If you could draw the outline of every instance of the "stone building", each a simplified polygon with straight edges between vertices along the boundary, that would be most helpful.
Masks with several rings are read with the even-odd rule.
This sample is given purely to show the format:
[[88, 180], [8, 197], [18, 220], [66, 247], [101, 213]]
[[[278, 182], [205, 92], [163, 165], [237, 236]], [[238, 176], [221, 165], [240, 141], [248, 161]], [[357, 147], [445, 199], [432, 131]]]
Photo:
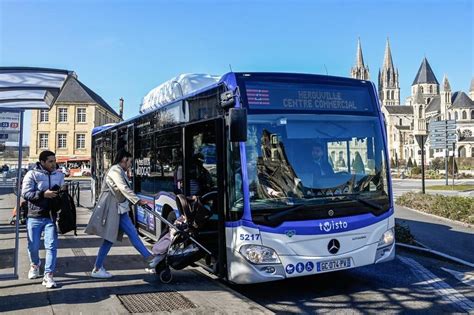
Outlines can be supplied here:
[[351, 77], [354, 78], [361, 80], [370, 80], [369, 69], [368, 64], [367, 67], [364, 63], [364, 62], [360, 40], [361, 39], [358, 39], [358, 43], [356, 57], [356, 61], [355, 65], [351, 70]]
[[387, 38], [385, 51], [383, 64], [382, 69], [379, 70], [378, 79], [378, 86], [379, 98], [382, 105], [400, 105], [400, 90], [399, 81], [398, 68], [395, 68], [392, 58], [392, 55], [388, 38]]
[[[398, 70], [394, 65], [390, 45], [387, 39], [382, 69], [379, 70], [378, 87], [380, 102], [385, 119], [387, 130], [389, 152], [392, 159], [405, 162], [410, 159], [419, 165], [421, 161], [421, 149], [414, 135], [428, 135], [429, 123], [438, 120], [456, 120], [456, 127], [457, 141], [455, 151], [455, 156], [469, 158], [474, 156], [474, 79], [470, 82], [469, 95], [462, 91], [458, 91], [453, 93], [447, 76], [444, 76], [442, 85], [440, 85], [426, 57], [422, 61], [410, 89], [411, 92], [404, 105], [400, 105], [400, 91]], [[356, 64], [351, 70], [351, 77], [359, 79], [368, 79], [369, 75], [368, 70], [363, 64], [362, 51], [359, 39], [356, 57]], [[446, 153], [444, 149], [432, 149], [428, 140], [425, 145], [426, 159], [426, 165], [435, 157], [444, 157]]]
[[76, 78], [71, 77], [66, 83], [54, 106], [49, 110], [41, 110], [33, 111], [32, 116], [31, 136], [30, 145], [30, 162], [37, 161], [40, 153], [45, 150], [50, 150], [56, 153], [57, 160], [60, 164], [64, 163], [70, 168], [78, 168], [82, 166], [88, 166], [91, 156], [91, 132], [94, 127], [110, 123], [115, 123], [122, 120], [123, 106], [123, 101], [121, 104], [120, 113], [118, 113], [110, 106], [97, 94]]

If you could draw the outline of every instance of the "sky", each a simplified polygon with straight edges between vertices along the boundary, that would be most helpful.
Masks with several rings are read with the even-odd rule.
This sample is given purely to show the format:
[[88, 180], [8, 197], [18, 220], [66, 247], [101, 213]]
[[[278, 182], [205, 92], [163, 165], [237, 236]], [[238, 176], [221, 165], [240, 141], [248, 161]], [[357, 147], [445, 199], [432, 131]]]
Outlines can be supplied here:
[[[473, 75], [473, 1], [467, 0], [343, 1], [339, 0], [317, 1], [224, 1], [175, 0], [171, 1], [145, 1], [141, 0], [113, 1], [84, 0], [78, 1], [46, 1], [0, 0], [0, 66], [29, 66], [59, 68], [75, 71], [81, 81], [100, 95], [117, 111], [120, 96], [125, 99], [125, 119], [137, 115], [143, 96], [159, 84], [181, 73], [200, 73], [223, 74], [229, 71], [254, 71], [297, 72], [348, 76], [355, 62], [357, 39], [361, 40], [364, 59], [370, 70], [370, 79], [375, 82], [383, 62], [386, 41], [389, 37], [394, 64], [399, 70], [402, 104], [409, 95], [411, 86], [422, 60], [426, 56], [439, 82], [447, 74], [453, 91], [462, 90], [467, 92]], [[31, 115], [26, 113], [26, 126], [31, 122]], [[25, 131], [25, 143], [29, 143], [30, 135]]]

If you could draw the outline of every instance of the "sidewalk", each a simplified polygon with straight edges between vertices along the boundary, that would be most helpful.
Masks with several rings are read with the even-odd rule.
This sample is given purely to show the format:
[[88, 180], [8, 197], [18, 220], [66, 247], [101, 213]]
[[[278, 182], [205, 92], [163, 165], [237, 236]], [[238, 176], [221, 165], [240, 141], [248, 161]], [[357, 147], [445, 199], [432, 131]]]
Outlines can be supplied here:
[[[60, 236], [57, 266], [55, 278], [60, 288], [46, 290], [41, 284], [41, 279], [27, 280], [27, 274], [29, 263], [26, 249], [25, 228], [21, 227], [20, 254], [20, 271], [19, 280], [0, 281], [0, 313], [31, 314], [117, 314], [138, 313], [205, 314], [213, 313], [224, 314], [255, 314], [270, 313], [268, 310], [249, 300], [217, 281], [213, 280], [199, 272], [200, 269], [189, 268], [173, 272], [173, 281], [167, 285], [162, 284], [154, 275], [145, 273], [144, 269], [146, 265], [127, 239], [122, 244], [118, 243], [111, 250], [105, 264], [114, 277], [109, 280], [92, 279], [90, 274], [101, 240], [97, 237], [82, 233], [91, 212], [85, 208], [78, 208], [79, 229], [77, 238], [72, 235]], [[2, 195], [0, 205], [10, 201], [10, 196]], [[0, 220], [5, 221], [5, 215], [1, 211]], [[44, 250], [39, 254], [44, 259]]]
[[395, 206], [395, 215], [397, 223], [403, 223], [407, 225], [417, 241], [431, 249], [462, 259], [469, 262], [474, 263], [474, 229], [456, 223], [435, 218], [416, 211], [411, 210], [401, 206]]

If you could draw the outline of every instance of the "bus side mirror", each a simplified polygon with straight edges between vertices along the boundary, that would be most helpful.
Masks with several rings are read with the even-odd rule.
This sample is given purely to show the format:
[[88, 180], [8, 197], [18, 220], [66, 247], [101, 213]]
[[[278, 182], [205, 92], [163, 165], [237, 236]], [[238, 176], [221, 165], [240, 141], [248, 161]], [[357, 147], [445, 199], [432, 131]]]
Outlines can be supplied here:
[[229, 90], [220, 94], [220, 103], [221, 107], [225, 108], [233, 106], [235, 103], [235, 96], [233, 92], [234, 91]]
[[231, 142], [243, 142], [247, 141], [247, 110], [243, 108], [231, 108], [229, 111], [229, 136]]

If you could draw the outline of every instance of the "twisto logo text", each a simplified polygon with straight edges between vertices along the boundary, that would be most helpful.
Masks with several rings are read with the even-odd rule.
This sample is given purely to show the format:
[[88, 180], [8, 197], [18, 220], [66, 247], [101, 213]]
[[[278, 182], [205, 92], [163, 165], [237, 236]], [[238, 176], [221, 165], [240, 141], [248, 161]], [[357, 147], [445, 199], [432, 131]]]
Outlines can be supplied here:
[[340, 220], [338, 221], [327, 221], [323, 223], [320, 223], [319, 226], [321, 231], [329, 232], [333, 230], [346, 229], [347, 229], [348, 225], [349, 224], [345, 221]]

